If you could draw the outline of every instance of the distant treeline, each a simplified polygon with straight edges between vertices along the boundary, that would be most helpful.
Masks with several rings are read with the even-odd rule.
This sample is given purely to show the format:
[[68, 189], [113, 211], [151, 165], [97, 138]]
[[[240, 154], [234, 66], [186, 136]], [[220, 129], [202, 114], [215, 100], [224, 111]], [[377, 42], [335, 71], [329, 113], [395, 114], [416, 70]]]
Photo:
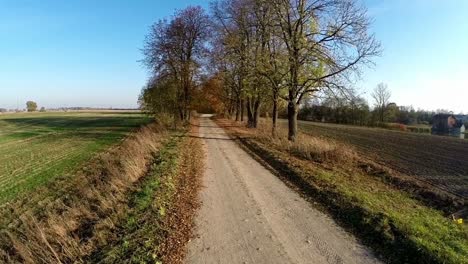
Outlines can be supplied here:
[[[104, 108], [84, 107], [63, 107], [59, 108], [50, 108], [46, 111], [97, 111], [139, 111], [139, 109], [137, 108]], [[21, 112], [29, 110], [27, 109], [12, 109], [0, 108], [0, 113], [13, 112]], [[46, 109], [43, 107], [39, 110], [41, 111], [45, 111]], [[29, 111], [32, 112], [37, 111], [37, 106], [33, 111]]]
[[[308, 102], [299, 110], [298, 119], [304, 120], [335, 123], [342, 124], [348, 124], [364, 126], [379, 126], [384, 123], [397, 123], [407, 125], [416, 125], [420, 124], [427, 125], [431, 125], [433, 116], [439, 113], [453, 113], [447, 110], [441, 109], [434, 111], [429, 111], [420, 109], [416, 110], [411, 106], [399, 106], [395, 103], [388, 103], [384, 108], [376, 106], [371, 108], [365, 99], [359, 97], [356, 99], [349, 99], [347, 100], [334, 98], [321, 101], [317, 100]], [[383, 121], [381, 117], [383, 111]]]

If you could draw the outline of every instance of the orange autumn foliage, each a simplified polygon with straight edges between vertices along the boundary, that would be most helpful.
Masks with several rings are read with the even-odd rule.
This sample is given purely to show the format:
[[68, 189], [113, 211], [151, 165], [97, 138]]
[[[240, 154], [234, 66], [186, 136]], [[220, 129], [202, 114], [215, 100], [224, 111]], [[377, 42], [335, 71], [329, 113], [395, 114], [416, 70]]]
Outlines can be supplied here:
[[194, 97], [194, 102], [193, 109], [200, 113], [223, 113], [225, 109], [225, 104], [223, 98], [223, 83], [222, 79], [218, 76], [214, 76], [206, 80], [200, 88], [195, 92]]

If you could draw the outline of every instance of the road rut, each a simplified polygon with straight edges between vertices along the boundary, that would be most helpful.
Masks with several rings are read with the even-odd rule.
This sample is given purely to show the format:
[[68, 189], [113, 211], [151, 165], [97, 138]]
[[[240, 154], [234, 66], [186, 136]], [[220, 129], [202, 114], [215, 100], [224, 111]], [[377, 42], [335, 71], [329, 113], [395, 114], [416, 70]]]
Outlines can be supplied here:
[[380, 263], [369, 250], [360, 244], [349, 234], [336, 225], [331, 218], [314, 208], [297, 193], [289, 188], [280, 180], [251, 157], [229, 138], [222, 128], [206, 117], [202, 117], [200, 124], [200, 135], [203, 139], [207, 155], [207, 166], [203, 180], [203, 188], [200, 195], [202, 206], [196, 218], [196, 238], [189, 243], [187, 263], [254, 263], [258, 264], [285, 263]]

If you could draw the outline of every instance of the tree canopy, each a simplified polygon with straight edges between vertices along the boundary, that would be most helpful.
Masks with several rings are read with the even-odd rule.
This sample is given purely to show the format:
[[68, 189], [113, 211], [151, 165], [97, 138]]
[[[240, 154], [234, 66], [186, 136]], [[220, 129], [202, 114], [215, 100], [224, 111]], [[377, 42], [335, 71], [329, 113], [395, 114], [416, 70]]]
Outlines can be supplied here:
[[38, 107], [36, 102], [32, 101], [27, 101], [26, 103], [26, 107], [28, 112], [33, 112], [37, 111], [37, 109]]
[[[144, 49], [145, 63], [152, 72], [152, 77], [143, 91], [141, 99], [142, 108], [153, 113], [171, 112], [181, 120], [188, 120], [189, 111], [195, 107], [202, 109], [200, 96], [194, 101], [194, 95], [205, 95], [217, 111], [242, 121], [246, 111], [248, 127], [257, 127], [261, 109], [269, 106], [272, 116], [274, 135], [280, 102], [286, 102], [289, 127], [289, 139], [295, 141], [297, 132], [297, 117], [300, 106], [306, 98], [312, 98], [322, 91], [338, 94], [347, 94], [355, 81], [359, 79], [361, 68], [372, 65], [372, 58], [380, 54], [380, 44], [369, 31], [371, 21], [365, 8], [355, 0], [219, 0], [212, 3], [209, 15], [201, 7], [192, 7], [179, 11], [170, 20], [161, 20], [152, 26]], [[156, 101], [168, 99], [170, 103]]]

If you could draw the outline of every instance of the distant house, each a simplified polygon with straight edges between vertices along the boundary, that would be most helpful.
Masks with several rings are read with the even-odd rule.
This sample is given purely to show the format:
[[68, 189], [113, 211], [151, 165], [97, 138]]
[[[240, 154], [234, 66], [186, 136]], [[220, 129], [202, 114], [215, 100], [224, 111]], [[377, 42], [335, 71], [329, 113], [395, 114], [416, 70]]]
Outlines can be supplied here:
[[438, 114], [433, 116], [432, 129], [432, 134], [439, 135], [444, 135], [459, 136], [464, 133], [466, 129], [464, 123], [467, 117], [463, 116], [457, 116], [450, 114]]
[[456, 115], [455, 118], [456, 116], [457, 120], [461, 120], [462, 123], [465, 124], [465, 129], [468, 123], [468, 115]]

